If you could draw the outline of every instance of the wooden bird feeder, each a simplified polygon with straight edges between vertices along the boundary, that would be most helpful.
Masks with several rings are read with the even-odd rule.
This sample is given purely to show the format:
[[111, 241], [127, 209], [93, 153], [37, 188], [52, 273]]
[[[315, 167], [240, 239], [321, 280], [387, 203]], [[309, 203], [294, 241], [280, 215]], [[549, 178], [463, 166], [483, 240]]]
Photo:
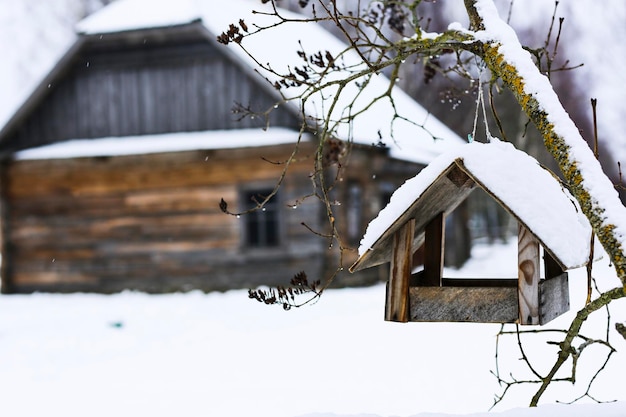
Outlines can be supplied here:
[[[581, 266], [587, 262], [590, 227], [576, 211], [575, 206], [557, 181], [532, 158], [508, 145], [500, 144], [496, 146], [489, 144], [466, 145], [458, 157], [448, 155], [443, 157], [443, 162], [434, 163], [402, 187], [404, 195], [413, 193], [418, 196], [394, 207], [390, 211], [402, 214], [385, 219], [388, 226], [379, 232], [374, 231], [373, 243], [364, 250], [360, 249], [360, 257], [350, 269], [353, 272], [390, 261], [390, 271], [387, 291], [385, 320], [401, 322], [416, 321], [478, 322], [517, 323], [525, 325], [545, 324], [569, 310], [568, 279], [567, 269]], [[444, 240], [445, 217], [457, 207], [477, 187], [481, 188], [518, 220], [518, 277], [511, 279], [478, 278], [456, 279], [443, 278]], [[414, 252], [424, 244], [424, 269], [412, 275], [412, 261]], [[540, 246], [543, 247], [544, 278], [540, 277]], [[388, 215], [385, 208], [378, 217]], [[391, 206], [398, 202], [392, 197]]]

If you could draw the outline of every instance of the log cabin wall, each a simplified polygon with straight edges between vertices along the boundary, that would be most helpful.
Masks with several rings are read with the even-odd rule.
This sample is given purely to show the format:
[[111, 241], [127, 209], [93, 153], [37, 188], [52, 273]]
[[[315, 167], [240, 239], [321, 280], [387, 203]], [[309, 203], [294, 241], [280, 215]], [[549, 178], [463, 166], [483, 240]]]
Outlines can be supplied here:
[[38, 291], [91, 291], [107, 293], [130, 289], [152, 292], [163, 292], [196, 289], [208, 291], [288, 283], [294, 273], [304, 270], [313, 277], [323, 272], [325, 241], [316, 237], [299, 223], [304, 221], [313, 228], [321, 227], [320, 205], [311, 200], [293, 210], [288, 204], [310, 191], [309, 161], [304, 161], [293, 168], [278, 195], [280, 241], [277, 247], [247, 248], [243, 239], [245, 216], [238, 218], [222, 213], [218, 206], [221, 198], [229, 202], [234, 211], [241, 202], [242, 189], [273, 187], [282, 167], [261, 160], [260, 155], [275, 160], [286, 158], [291, 145], [254, 149], [181, 152], [164, 154], [55, 160], [16, 161], [4, 164], [6, 180], [3, 184], [5, 243], [4, 252], [3, 291], [15, 293]]

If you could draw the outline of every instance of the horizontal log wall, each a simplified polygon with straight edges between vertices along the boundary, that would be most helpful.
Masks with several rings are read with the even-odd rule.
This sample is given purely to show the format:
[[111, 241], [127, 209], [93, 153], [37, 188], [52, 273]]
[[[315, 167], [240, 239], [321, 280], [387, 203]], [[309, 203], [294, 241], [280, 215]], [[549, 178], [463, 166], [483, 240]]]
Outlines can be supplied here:
[[228, 201], [232, 210], [237, 210], [240, 190], [243, 185], [273, 186], [283, 167], [261, 160], [261, 155], [271, 160], [284, 160], [291, 145], [251, 150], [198, 151], [137, 156], [39, 161], [17, 161], [6, 165], [4, 188], [5, 210], [4, 216], [5, 238], [3, 289], [8, 292], [53, 291], [85, 291], [114, 292], [129, 288], [152, 292], [197, 289], [209, 291], [251, 287], [261, 284], [286, 284], [295, 273], [305, 269], [312, 277], [320, 274], [325, 260], [325, 242], [312, 234], [299, 223], [305, 220], [313, 229], [321, 226], [320, 206], [312, 200], [293, 210], [286, 205], [310, 191], [309, 162], [306, 158], [292, 169], [280, 192], [281, 233], [283, 245], [279, 248], [245, 249], [241, 241], [243, 220], [222, 213], [218, 207], [220, 199]]

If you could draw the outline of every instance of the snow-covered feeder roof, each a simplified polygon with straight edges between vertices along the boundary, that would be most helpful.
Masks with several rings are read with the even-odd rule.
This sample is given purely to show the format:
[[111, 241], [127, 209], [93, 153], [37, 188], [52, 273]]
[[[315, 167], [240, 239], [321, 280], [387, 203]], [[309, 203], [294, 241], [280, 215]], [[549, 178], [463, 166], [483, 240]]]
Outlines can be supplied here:
[[418, 248], [424, 243], [424, 228], [439, 212], [450, 213], [478, 186], [493, 198], [531, 232], [545, 249], [565, 270], [582, 266], [588, 261], [591, 228], [588, 222], [569, 193], [554, 176], [529, 155], [510, 144], [493, 139], [492, 143], [484, 144], [475, 142], [443, 154], [435, 159], [416, 176], [408, 180], [393, 194], [389, 203], [369, 225], [359, 247], [359, 258], [350, 269], [356, 271], [388, 262], [391, 256], [393, 234], [412, 218], [416, 218], [416, 228], [413, 247]]
[[[111, 34], [133, 33], [194, 25], [200, 26], [206, 39], [216, 43], [217, 36], [242, 19], [250, 30], [275, 25], [278, 21], [277, 17], [252, 12], [272, 13], [272, 5], [250, 0], [231, 0], [222, 5], [206, 1], [184, 0], [118, 0], [78, 23], [77, 30], [84, 38], [97, 40]], [[380, 100], [361, 114], [354, 116], [350, 123], [342, 123], [337, 132], [341, 139], [367, 145], [377, 143], [380, 135], [389, 149], [390, 157], [426, 165], [439, 154], [464, 143], [462, 139], [399, 88], [394, 86], [392, 94], [396, 110], [387, 99]], [[337, 65], [347, 69], [329, 74], [327, 80], [342, 78], [367, 68], [359, 55], [353, 51], [347, 51], [348, 46], [316, 23], [302, 21], [305, 16], [278, 8], [280, 15], [290, 21], [246, 37], [242, 42], [243, 49], [237, 45], [219, 46], [220, 50], [248, 68], [258, 72], [268, 80], [258, 79], [276, 93], [271, 84], [279, 79], [276, 75], [259, 67], [258, 63], [268, 64], [278, 73], [286, 74], [302, 62], [297, 51], [304, 51], [309, 55], [327, 51], [337, 59]], [[377, 74], [366, 84], [363, 78], [355, 79], [345, 87], [332, 118], [338, 120], [350, 111], [354, 114], [366, 108], [373, 99], [384, 94], [390, 86], [390, 80], [382, 74]], [[336, 92], [336, 86], [312, 95], [306, 102], [305, 110], [308, 117], [322, 118]], [[283, 89], [283, 94], [295, 98], [304, 91], [303, 86]], [[299, 115], [300, 100], [292, 100], [287, 103]], [[401, 117], [393, 119], [396, 113]]]
[[[72, 158], [134, 155], [216, 149], [249, 148], [272, 146], [286, 144], [295, 144], [299, 138], [299, 132], [290, 129], [277, 127], [262, 131], [258, 129], [240, 129], [188, 132], [133, 136], [99, 138], [95, 139], [75, 139], [23, 150], [14, 154], [14, 160], [67, 159]], [[307, 134], [301, 139], [308, 140], [311, 136]]]

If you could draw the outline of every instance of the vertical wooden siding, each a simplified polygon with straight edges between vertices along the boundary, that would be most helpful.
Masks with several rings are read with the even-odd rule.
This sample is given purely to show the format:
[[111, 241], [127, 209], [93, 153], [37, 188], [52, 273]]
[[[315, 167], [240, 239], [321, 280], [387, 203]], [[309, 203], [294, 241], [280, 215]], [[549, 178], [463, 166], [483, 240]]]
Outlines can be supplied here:
[[[261, 118], [237, 120], [240, 116], [232, 113], [236, 102], [257, 111], [263, 111], [274, 105], [277, 100], [258, 84], [265, 83], [262, 79], [253, 80], [214, 46], [205, 41], [178, 45], [151, 46], [142, 49], [93, 51], [86, 49], [76, 56], [68, 73], [56, 84], [49, 86], [50, 92], [41, 104], [3, 145], [3, 150], [20, 149], [69, 139], [165, 133], [173, 132], [262, 127], [265, 121]], [[271, 114], [271, 125], [293, 127], [298, 125], [298, 118], [284, 108], [279, 108]]]

